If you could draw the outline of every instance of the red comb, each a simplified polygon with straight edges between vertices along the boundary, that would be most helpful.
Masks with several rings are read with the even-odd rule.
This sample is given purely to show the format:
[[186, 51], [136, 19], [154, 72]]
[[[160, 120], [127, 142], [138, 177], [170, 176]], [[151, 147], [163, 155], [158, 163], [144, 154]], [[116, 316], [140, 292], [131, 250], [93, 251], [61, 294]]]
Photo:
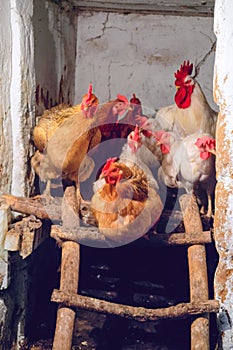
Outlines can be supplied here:
[[133, 137], [132, 140], [138, 142], [138, 141], [140, 138], [139, 126], [136, 124], [134, 131]]
[[112, 163], [114, 163], [117, 159], [117, 157], [113, 157], [115, 158], [111, 158], [107, 159], [107, 160], [103, 168], [102, 169], [102, 173], [109, 169]]
[[193, 66], [193, 64], [190, 64], [188, 59], [188, 61], [184, 61], [183, 65], [181, 65], [179, 71], [178, 69], [176, 73], [174, 73], [175, 79], [176, 77], [175, 84], [177, 86], [183, 85], [182, 84], [184, 80], [187, 76], [192, 74]]
[[128, 98], [127, 100], [126, 96], [118, 94], [117, 95], [117, 99], [127, 104], [129, 103]]
[[92, 92], [92, 84], [89, 84], [89, 87], [87, 95], [86, 102], [89, 102], [91, 98]]
[[205, 137], [198, 138], [195, 143], [195, 144], [198, 148], [202, 147], [206, 145], [211, 149], [215, 148], [216, 143], [215, 139], [212, 138], [207, 136], [203, 136]]
[[157, 130], [159, 131], [155, 131], [153, 134], [156, 140], [159, 141], [160, 141], [163, 135], [167, 133], [168, 135], [170, 134], [163, 130]]
[[137, 98], [135, 93], [133, 93], [133, 97], [130, 99], [130, 103], [141, 105], [141, 101]]

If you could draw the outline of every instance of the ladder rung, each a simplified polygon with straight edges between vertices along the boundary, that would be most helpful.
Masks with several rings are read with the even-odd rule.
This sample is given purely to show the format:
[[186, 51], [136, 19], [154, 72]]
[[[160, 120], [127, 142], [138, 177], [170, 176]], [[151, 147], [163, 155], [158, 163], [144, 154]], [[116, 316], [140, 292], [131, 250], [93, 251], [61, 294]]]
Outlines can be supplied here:
[[[56, 239], [65, 240], [69, 240], [77, 242], [82, 244], [99, 246], [104, 247], [109, 247], [116, 246], [116, 244], [106, 240], [104, 236], [99, 232], [97, 228], [81, 227], [77, 229], [68, 230], [61, 226], [56, 225], [52, 225], [51, 230], [51, 236]], [[190, 234], [183, 233], [163, 234], [151, 234], [148, 239], [143, 240], [144, 244], [152, 246], [163, 245], [169, 246], [180, 245], [189, 245], [211, 243], [212, 239], [211, 232], [209, 231], [202, 232], [198, 232]], [[143, 244], [140, 240], [140, 246]]]
[[108, 314], [112, 314], [123, 317], [140, 321], [146, 321], [150, 320], [154, 321], [159, 319], [163, 319], [184, 318], [190, 315], [196, 315], [206, 313], [217, 313], [219, 310], [219, 302], [216, 300], [211, 300], [196, 302], [186, 303], [182, 303], [172, 306], [166, 308], [154, 309], [145, 308], [141, 307], [137, 307], [114, 303], [90, 297], [72, 293], [68, 293], [55, 289], [52, 294], [51, 301], [56, 302], [68, 307], [75, 307], [87, 310], [99, 312]]

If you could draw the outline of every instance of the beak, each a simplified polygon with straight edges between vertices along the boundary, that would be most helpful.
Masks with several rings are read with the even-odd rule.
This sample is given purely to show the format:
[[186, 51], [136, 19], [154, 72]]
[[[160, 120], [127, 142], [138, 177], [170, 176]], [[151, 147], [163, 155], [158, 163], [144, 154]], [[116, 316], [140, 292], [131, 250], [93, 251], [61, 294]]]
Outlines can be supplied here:
[[180, 89], [180, 86], [176, 86], [176, 89]]
[[129, 111], [133, 111], [133, 108], [129, 105], [130, 106], [126, 109]]
[[208, 150], [209, 152], [216, 156], [216, 150], [212, 149]]
[[161, 141], [156, 141], [156, 145], [159, 146], [162, 144]]
[[101, 173], [99, 177], [99, 179], [101, 179], [105, 178], [106, 175], [103, 173]]

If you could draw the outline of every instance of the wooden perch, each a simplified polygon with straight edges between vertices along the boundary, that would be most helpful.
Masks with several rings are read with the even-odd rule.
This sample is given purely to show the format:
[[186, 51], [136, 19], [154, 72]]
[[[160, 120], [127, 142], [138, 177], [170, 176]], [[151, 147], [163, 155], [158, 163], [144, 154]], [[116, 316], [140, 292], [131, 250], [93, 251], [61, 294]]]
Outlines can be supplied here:
[[[205, 246], [202, 244], [197, 244], [189, 247], [188, 248], [189, 279], [190, 281], [190, 301], [196, 303], [201, 303], [208, 300], [208, 280], [206, 260], [206, 255]], [[180, 197], [180, 204], [183, 215], [185, 228], [187, 234], [195, 234], [195, 232], [202, 232], [202, 224], [196, 198], [191, 195], [185, 194]], [[201, 317], [197, 317], [192, 323], [191, 328], [191, 348], [196, 349], [209, 350], [209, 315], [206, 314]]]
[[[79, 278], [80, 252], [80, 247], [78, 243], [70, 241], [65, 241], [62, 245], [61, 273], [60, 282], [60, 290], [65, 291], [69, 293], [77, 293]], [[72, 308], [60, 305], [57, 312], [57, 317], [56, 326], [53, 344], [53, 350], [70, 350], [72, 346], [72, 341], [73, 331], [76, 313]], [[73, 186], [69, 188], [66, 188], [62, 205], [63, 211], [63, 221], [65, 225], [69, 225], [69, 217], [67, 217], [67, 213], [72, 216], [76, 215], [75, 216], [74, 221], [70, 224], [74, 224], [78, 225], [76, 218], [78, 218], [77, 212], [79, 211], [78, 203], [76, 200], [74, 187]]]
[[[72, 232], [65, 230], [62, 226], [52, 225], [51, 230], [51, 236], [57, 240], [68, 240], [91, 246], [100, 247], [111, 247], [116, 246], [115, 242], [112, 243], [108, 240], [99, 232], [97, 228], [89, 227], [83, 227], [72, 229]], [[189, 245], [203, 243], [211, 243], [212, 239], [210, 231], [198, 232], [200, 233], [190, 234], [181, 233], [173, 234], [154, 234], [150, 235], [148, 239], [144, 239], [142, 243], [140, 240], [140, 245], [148, 245], [152, 246], [163, 245]]]
[[215, 313], [219, 311], [219, 302], [215, 300], [210, 300], [205, 302], [181, 303], [175, 306], [159, 309], [149, 309], [141, 307], [137, 307], [125, 305], [109, 302], [91, 297], [84, 296], [57, 290], [55, 289], [52, 294], [51, 300], [55, 302], [60, 303], [66, 306], [79, 308], [92, 311], [95, 311], [108, 314], [112, 314], [130, 319], [134, 319], [138, 321], [146, 321], [150, 320], [153, 321], [161, 319], [186, 318], [189, 315], [194, 315], [201, 314], [206, 312], [210, 312]]
[[11, 210], [25, 214], [34, 215], [41, 219], [50, 219], [53, 221], [61, 221], [61, 198], [54, 198], [54, 200], [48, 201], [45, 197], [37, 196], [32, 198], [18, 197], [8, 194], [2, 194], [1, 197], [1, 202], [8, 204], [11, 208]]

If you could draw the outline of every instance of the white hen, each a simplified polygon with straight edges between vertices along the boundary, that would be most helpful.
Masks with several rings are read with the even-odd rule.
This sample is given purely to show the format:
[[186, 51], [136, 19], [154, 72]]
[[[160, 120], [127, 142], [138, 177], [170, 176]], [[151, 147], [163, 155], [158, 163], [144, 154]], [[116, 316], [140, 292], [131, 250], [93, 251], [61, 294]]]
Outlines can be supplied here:
[[161, 149], [164, 155], [163, 161], [159, 171], [159, 177], [167, 186], [172, 187], [184, 188], [189, 193], [190, 193], [202, 190], [207, 194], [208, 202], [207, 217], [212, 217], [212, 197], [216, 183], [215, 174], [215, 158], [211, 155], [215, 153], [215, 141], [209, 133], [202, 134], [198, 133], [187, 136], [183, 140], [179, 140], [174, 134], [167, 132], [160, 132], [157, 136], [157, 140], [161, 145]]

